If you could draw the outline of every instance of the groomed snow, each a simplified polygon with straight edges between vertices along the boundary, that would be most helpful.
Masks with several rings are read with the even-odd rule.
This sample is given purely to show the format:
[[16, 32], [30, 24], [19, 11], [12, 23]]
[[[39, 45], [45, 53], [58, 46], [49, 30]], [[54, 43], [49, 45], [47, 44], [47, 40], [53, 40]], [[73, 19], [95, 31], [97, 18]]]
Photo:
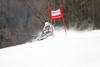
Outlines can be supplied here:
[[0, 67], [100, 67], [100, 30], [97, 30], [85, 32], [81, 32], [71, 31], [72, 30], [68, 31], [67, 32], [66, 36], [63, 31], [57, 31], [56, 30], [55, 35], [54, 37], [50, 37], [42, 41], [38, 41], [36, 42], [23, 44], [16, 46], [6, 48], [2, 49], [0, 49]]

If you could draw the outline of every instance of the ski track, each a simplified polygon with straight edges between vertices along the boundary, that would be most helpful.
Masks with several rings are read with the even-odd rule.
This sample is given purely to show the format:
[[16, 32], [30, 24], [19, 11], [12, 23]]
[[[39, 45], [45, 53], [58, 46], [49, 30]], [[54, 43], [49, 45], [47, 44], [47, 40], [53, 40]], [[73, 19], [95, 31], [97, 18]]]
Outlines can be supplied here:
[[31, 43], [22, 44], [17, 46], [10, 47], [2, 49], [0, 49], [0, 67], [100, 67], [100, 30], [93, 30], [95, 31], [84, 32], [68, 31], [66, 35], [65, 35], [63, 31], [62, 31], [57, 32], [56, 30], [54, 37], [50, 37], [42, 41], [38, 41]]

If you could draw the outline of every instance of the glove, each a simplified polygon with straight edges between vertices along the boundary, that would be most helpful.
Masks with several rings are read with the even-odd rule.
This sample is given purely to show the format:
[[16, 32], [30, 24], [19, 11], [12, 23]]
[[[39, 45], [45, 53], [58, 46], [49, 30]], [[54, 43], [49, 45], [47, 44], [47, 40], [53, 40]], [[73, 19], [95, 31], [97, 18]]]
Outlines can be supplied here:
[[51, 35], [54, 37], [54, 34]]
[[44, 36], [48, 33], [42, 33], [41, 36]]

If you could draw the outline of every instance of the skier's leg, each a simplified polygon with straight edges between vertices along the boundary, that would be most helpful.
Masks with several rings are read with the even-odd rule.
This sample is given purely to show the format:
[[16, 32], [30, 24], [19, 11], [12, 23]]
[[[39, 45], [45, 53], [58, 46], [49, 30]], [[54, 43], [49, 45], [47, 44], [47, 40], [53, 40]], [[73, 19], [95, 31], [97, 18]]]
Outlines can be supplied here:
[[48, 32], [47, 37], [52, 36], [52, 35], [53, 34], [49, 33]]

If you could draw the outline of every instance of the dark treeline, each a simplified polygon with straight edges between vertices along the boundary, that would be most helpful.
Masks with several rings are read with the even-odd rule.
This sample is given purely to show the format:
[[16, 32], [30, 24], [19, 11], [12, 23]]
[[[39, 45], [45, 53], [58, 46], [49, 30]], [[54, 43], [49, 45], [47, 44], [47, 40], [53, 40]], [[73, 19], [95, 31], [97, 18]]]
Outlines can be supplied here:
[[[63, 6], [63, 10], [65, 18], [65, 23], [66, 21], [67, 28], [71, 28], [74, 27], [74, 29], [78, 30], [82, 30], [90, 28], [93, 29], [100, 29], [100, 18], [99, 20], [100, 16], [100, 0], [48, 0], [51, 4], [51, 9], [57, 9], [59, 7], [58, 3], [59, 5], [59, 1], [61, 1]], [[58, 21], [59, 23], [59, 20]]]
[[[61, 1], [64, 14], [65, 24], [66, 22], [67, 29], [71, 29], [73, 28], [75, 30], [87, 30], [100, 29], [100, 0], [0, 0], [0, 48], [9, 47], [7, 46], [12, 46], [24, 43], [28, 41], [34, 37], [34, 38], [38, 36], [38, 34], [37, 33], [42, 30], [43, 26], [46, 21], [49, 21], [48, 6], [48, 1], [50, 4], [50, 6], [52, 10], [56, 10], [60, 7], [59, 2], [60, 1]], [[57, 19], [52, 21], [55, 26], [62, 26], [61, 19]]]

